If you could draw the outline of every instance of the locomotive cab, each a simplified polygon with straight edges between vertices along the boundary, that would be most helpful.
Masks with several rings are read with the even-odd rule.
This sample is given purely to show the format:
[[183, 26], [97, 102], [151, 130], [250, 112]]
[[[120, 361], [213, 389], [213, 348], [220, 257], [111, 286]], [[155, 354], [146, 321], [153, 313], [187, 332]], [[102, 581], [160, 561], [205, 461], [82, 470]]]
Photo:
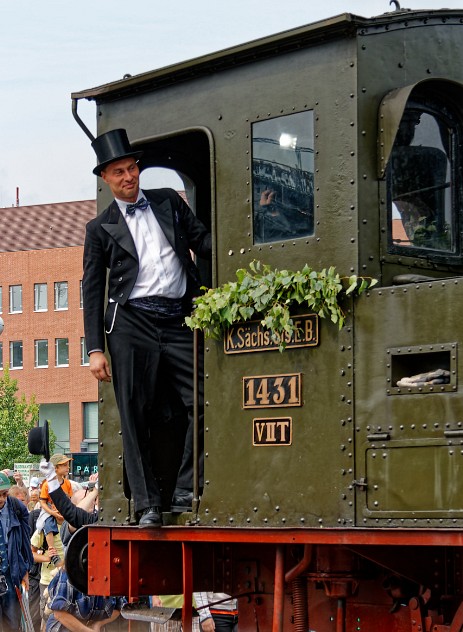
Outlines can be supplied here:
[[[164, 517], [164, 528], [148, 532], [134, 527], [128, 488], [124, 489], [123, 452], [112, 387], [101, 384], [99, 453], [101, 489], [100, 528], [92, 528], [89, 538], [89, 586], [94, 594], [152, 594], [183, 591], [186, 600], [191, 591], [211, 588], [241, 596], [240, 630], [299, 630], [331, 631], [364, 629], [456, 631], [463, 616], [459, 547], [463, 513], [462, 469], [463, 409], [461, 390], [463, 324], [458, 311], [463, 299], [462, 187], [463, 81], [462, 11], [396, 11], [369, 19], [347, 14], [194, 60], [74, 94], [74, 101], [85, 98], [97, 101], [99, 133], [123, 126], [136, 149], [143, 149], [142, 178], [157, 166], [177, 171], [186, 200], [213, 233], [213, 261], [199, 262], [205, 285], [214, 288], [234, 280], [237, 271], [257, 260], [277, 270], [335, 269], [342, 278], [357, 276], [377, 279], [378, 284], [360, 297], [340, 296], [347, 323], [341, 328], [302, 305], [292, 312], [300, 332], [281, 354], [258, 318], [231, 326], [222, 341], [205, 339], [205, 388], [204, 491], [193, 513]], [[185, 412], [171, 401], [166, 383], [151, 441], [167, 506], [170, 500], [179, 455], [172, 447], [181, 430]], [[100, 210], [109, 203], [107, 190], [97, 195]]]

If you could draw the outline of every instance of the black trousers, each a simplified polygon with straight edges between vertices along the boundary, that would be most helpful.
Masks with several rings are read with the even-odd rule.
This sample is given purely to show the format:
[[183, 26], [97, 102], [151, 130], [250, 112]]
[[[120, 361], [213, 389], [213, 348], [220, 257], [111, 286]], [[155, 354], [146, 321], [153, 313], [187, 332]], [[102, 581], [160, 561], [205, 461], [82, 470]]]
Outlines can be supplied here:
[[[155, 408], [157, 380], [159, 375], [168, 380], [175, 394], [182, 402], [188, 413], [188, 422], [182, 460], [178, 473], [176, 487], [191, 490], [193, 486], [193, 412], [194, 404], [193, 381], [193, 333], [184, 323], [182, 318], [169, 320], [157, 318], [153, 313], [129, 306], [121, 306], [110, 302], [106, 314], [107, 341], [112, 363], [112, 371], [115, 394], [120, 415], [125, 467], [136, 512], [151, 506], [161, 506], [161, 497], [159, 487], [153, 473], [152, 455], [150, 449], [150, 430], [158, 417]], [[199, 368], [199, 485], [202, 486], [203, 470], [203, 371], [202, 354], [200, 349]]]
[[212, 617], [214, 621], [215, 627], [215, 632], [238, 632], [238, 615], [221, 614], [212, 612]]

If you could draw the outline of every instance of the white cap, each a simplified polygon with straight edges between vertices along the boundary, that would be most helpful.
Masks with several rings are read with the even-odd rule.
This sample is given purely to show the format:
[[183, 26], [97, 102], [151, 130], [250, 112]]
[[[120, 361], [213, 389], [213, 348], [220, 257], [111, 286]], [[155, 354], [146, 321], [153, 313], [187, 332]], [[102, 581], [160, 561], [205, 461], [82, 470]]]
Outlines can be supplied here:
[[30, 488], [37, 488], [40, 486], [40, 482], [38, 478], [36, 477], [31, 477], [30, 482]]

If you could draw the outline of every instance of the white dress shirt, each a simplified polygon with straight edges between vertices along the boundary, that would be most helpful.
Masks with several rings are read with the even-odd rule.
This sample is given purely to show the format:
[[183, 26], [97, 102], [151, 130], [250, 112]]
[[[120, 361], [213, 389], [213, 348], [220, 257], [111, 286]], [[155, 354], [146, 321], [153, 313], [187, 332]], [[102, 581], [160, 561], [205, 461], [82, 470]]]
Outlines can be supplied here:
[[[161, 296], [175, 299], [182, 298], [186, 291], [187, 279], [187, 274], [177, 255], [162, 230], [150, 206], [145, 210], [136, 209], [132, 215], [128, 215], [126, 209], [128, 203], [121, 200], [115, 199], [126, 222], [135, 244], [139, 260], [139, 269], [136, 282], [130, 295], [129, 299], [151, 296]], [[137, 201], [145, 196], [140, 189]]]

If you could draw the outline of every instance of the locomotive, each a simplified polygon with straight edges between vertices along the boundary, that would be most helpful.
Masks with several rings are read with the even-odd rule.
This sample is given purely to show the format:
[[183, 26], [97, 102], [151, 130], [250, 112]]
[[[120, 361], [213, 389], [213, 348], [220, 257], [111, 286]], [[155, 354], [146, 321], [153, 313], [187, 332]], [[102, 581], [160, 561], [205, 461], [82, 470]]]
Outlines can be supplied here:
[[[124, 471], [118, 415], [111, 386], [100, 385], [99, 416], [100, 511], [98, 524], [76, 534], [69, 550], [75, 561], [74, 580], [90, 594], [126, 595], [134, 602], [143, 595], [184, 593], [183, 630], [191, 630], [192, 591], [212, 590], [238, 597], [240, 632], [350, 632], [365, 630], [396, 632], [460, 632], [463, 628], [463, 535], [463, 402], [461, 398], [463, 273], [463, 10], [402, 10], [396, 2], [396, 10], [371, 18], [344, 14], [215, 53], [72, 94], [73, 114], [87, 136], [93, 137], [77, 113], [80, 99], [96, 101], [98, 133], [125, 127], [136, 150], [142, 150], [142, 181], [160, 167], [177, 173], [190, 206], [213, 233], [213, 262], [199, 262], [205, 286], [217, 289], [256, 260], [276, 270], [335, 269], [343, 276], [373, 277], [378, 283], [359, 296], [346, 295], [342, 300], [346, 322], [341, 328], [301, 305], [295, 311], [299, 335], [280, 352], [258, 318], [231, 326], [222, 341], [204, 339], [205, 390], [204, 487], [199, 497], [196, 472], [193, 512], [177, 515], [165, 513], [161, 530], [135, 527]], [[184, 423], [184, 412], [171, 400], [167, 383], [158, 409], [164, 411], [150, 438], [159, 466], [158, 478], [168, 507], [175, 479], [176, 442]], [[110, 203], [108, 190], [98, 188], [98, 209]]]

